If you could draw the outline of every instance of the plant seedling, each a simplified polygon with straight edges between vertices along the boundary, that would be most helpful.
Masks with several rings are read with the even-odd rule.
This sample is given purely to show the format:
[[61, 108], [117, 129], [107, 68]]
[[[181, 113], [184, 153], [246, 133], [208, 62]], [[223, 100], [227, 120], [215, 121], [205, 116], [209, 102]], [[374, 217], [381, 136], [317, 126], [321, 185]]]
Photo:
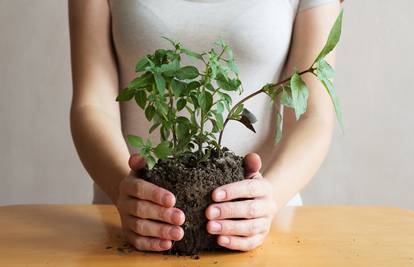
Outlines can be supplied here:
[[[195, 155], [198, 161], [208, 160], [212, 150], [221, 151], [222, 147], [221, 143], [224, 129], [229, 121], [233, 120], [241, 123], [251, 130], [255, 132], [254, 124], [257, 118], [242, 104], [247, 100], [261, 93], [266, 93], [274, 102], [279, 98], [282, 106], [294, 109], [297, 120], [307, 111], [308, 87], [301, 77], [306, 73], [312, 73], [321, 81], [332, 100], [338, 120], [342, 127], [342, 114], [331, 78], [334, 76], [334, 70], [324, 58], [336, 47], [340, 37], [343, 11], [342, 10], [331, 30], [326, 44], [309, 68], [300, 72], [296, 71], [289, 77], [277, 83], [269, 83], [232, 106], [232, 99], [229, 93], [234, 91], [240, 94], [244, 91], [239, 76], [239, 71], [235, 61], [232, 49], [224, 40], [220, 39], [214, 43], [221, 48], [218, 53], [214, 48], [200, 53], [192, 51], [181, 44], [166, 37], [162, 37], [171, 43], [174, 49], [158, 49], [153, 53], [141, 58], [136, 65], [135, 70], [138, 76], [130, 82], [126, 88], [122, 90], [116, 100], [123, 101], [135, 100], [138, 106], [144, 110], [146, 119], [151, 122], [150, 133], [158, 129], [160, 133], [160, 142], [155, 145], [149, 140], [145, 140], [141, 137], [133, 135], [127, 137], [130, 144], [137, 149], [142, 156], [146, 157], [149, 169], [154, 167], [158, 159], [163, 159], [170, 156], [178, 158], [183, 155], [191, 153]], [[181, 66], [181, 58], [184, 55], [203, 62], [205, 70], [201, 70], [191, 65]], [[279, 142], [282, 136], [282, 116], [278, 111], [276, 115], [276, 124], [275, 143]], [[226, 117], [222, 114], [227, 111]]]

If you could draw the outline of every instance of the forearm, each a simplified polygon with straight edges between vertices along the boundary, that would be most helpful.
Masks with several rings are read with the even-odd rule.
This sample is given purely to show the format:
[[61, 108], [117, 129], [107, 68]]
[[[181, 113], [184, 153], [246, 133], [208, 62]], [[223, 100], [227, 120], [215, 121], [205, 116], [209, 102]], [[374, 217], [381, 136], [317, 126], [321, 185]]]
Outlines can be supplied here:
[[317, 119], [308, 118], [299, 122], [283, 142], [277, 151], [277, 155], [273, 163], [264, 174], [264, 177], [268, 178], [274, 186], [275, 196], [279, 207], [283, 206], [298, 192], [304, 188], [314, 175], [321, 165], [325, 157], [328, 150], [331, 138], [331, 131], [327, 130], [328, 127], [322, 122]]
[[92, 178], [109, 197], [114, 203], [118, 197], [118, 187], [121, 179], [127, 176], [129, 172], [128, 161], [129, 153], [124, 140], [119, 123], [114, 119], [96, 106], [90, 105], [79, 107], [72, 107], [71, 114], [71, 126], [72, 136], [79, 156], [84, 166]]

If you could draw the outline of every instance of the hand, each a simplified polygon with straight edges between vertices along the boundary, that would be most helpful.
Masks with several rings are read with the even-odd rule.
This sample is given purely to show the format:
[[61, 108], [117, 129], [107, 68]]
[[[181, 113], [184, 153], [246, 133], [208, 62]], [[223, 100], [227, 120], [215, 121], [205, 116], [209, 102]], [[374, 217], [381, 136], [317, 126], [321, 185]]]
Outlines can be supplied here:
[[164, 189], [135, 176], [134, 171], [137, 171], [145, 166], [145, 159], [137, 155], [132, 155], [129, 160], [129, 164], [132, 171], [127, 177], [122, 180], [119, 186], [119, 197], [116, 204], [118, 210], [121, 218], [123, 232], [128, 242], [139, 250], [152, 251], [162, 251], [171, 248], [172, 244], [171, 240], [179, 240], [183, 238], [184, 232], [181, 226], [184, 222], [185, 218], [184, 212], [174, 207], [176, 200], [174, 195], [170, 192]]
[[[235, 250], [247, 251], [253, 249], [262, 244], [269, 231], [272, 220], [276, 210], [276, 204], [274, 198], [272, 186], [269, 181], [263, 178], [259, 171], [261, 167], [261, 160], [259, 156], [253, 152], [245, 156], [245, 172], [246, 180], [224, 185], [215, 189], [212, 193], [212, 198], [216, 203], [209, 206], [206, 211], [206, 216], [210, 220], [207, 225], [207, 231], [212, 234], [218, 235], [217, 243], [224, 247]], [[249, 198], [249, 200], [237, 201], [228, 201], [242, 198]]]

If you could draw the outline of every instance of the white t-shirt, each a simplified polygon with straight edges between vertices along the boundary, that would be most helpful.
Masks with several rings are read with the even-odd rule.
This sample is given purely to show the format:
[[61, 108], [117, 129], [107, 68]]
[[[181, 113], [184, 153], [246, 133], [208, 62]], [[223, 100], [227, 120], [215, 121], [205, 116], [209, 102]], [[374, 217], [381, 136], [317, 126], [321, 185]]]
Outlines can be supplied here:
[[[134, 69], [137, 60], [159, 48], [171, 49], [172, 45], [160, 36], [166, 36], [178, 41], [191, 50], [201, 52], [214, 47], [214, 42], [220, 37], [233, 48], [235, 59], [240, 71], [240, 77], [244, 90], [243, 95], [231, 94], [234, 103], [244, 96], [260, 88], [266, 83], [278, 80], [288, 54], [294, 22], [297, 12], [336, 0], [163, 0], [110, 0], [113, 40], [119, 67], [120, 89], [124, 88], [136, 75]], [[258, 120], [254, 125], [257, 133], [253, 133], [237, 122], [229, 122], [223, 136], [222, 144], [242, 156], [250, 152], [256, 152], [261, 156], [264, 170], [272, 159], [269, 155], [274, 148], [273, 141], [275, 130], [275, 111], [267, 95], [261, 94], [244, 103], [245, 107], [254, 113]], [[134, 101], [120, 103], [123, 135], [132, 134], [152, 139], [155, 143], [159, 142], [159, 131], [148, 134], [150, 124], [145, 118], [144, 113]], [[108, 200], [96, 186], [94, 202], [104, 202]], [[201, 68], [203, 64], [183, 57], [182, 65], [192, 64]], [[296, 196], [289, 204], [301, 204], [300, 196]]]

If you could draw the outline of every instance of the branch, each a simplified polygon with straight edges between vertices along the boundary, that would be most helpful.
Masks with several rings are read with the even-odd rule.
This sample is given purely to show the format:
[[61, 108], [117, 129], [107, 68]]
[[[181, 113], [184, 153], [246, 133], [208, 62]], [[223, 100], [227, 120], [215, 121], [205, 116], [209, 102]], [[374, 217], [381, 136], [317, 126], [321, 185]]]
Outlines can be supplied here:
[[[277, 83], [273, 84], [268, 84], [264, 86], [260, 89], [247, 96], [242, 99], [235, 105], [232, 108], [229, 112], [224, 122], [222, 130], [220, 131], [218, 144], [221, 146], [221, 143], [224, 130], [228, 122], [231, 120], [230, 117], [237, 107], [249, 99], [261, 93], [264, 93], [266, 89], [271, 88], [276, 88], [283, 84], [291, 80], [292, 75], [287, 78]], [[298, 73], [301, 76], [307, 73], [312, 72], [316, 69], [312, 66], [307, 69], [303, 71]], [[279, 91], [278, 94], [280, 93]]]

